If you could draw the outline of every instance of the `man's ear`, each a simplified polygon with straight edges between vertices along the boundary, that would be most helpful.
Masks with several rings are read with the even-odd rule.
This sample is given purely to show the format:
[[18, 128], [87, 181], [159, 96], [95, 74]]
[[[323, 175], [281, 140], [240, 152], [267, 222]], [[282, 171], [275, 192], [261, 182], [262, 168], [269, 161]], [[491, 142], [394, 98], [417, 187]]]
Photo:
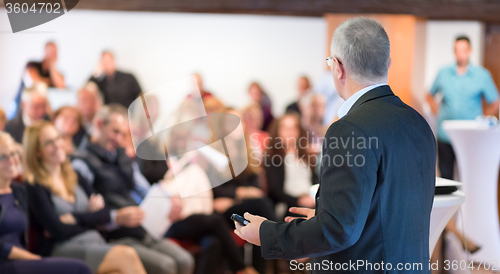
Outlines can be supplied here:
[[390, 68], [392, 63], [392, 59], [390, 58], [389, 57], [388, 68], [389, 70]]
[[103, 124], [103, 120], [102, 118], [98, 118], [97, 120], [96, 118], [95, 124], [95, 128], [101, 130]]
[[335, 61], [335, 69], [337, 76], [337, 77], [339, 80], [343, 78], [345, 78], [345, 70], [343, 66], [344, 65], [341, 65], [338, 61], [338, 59], [336, 63]]

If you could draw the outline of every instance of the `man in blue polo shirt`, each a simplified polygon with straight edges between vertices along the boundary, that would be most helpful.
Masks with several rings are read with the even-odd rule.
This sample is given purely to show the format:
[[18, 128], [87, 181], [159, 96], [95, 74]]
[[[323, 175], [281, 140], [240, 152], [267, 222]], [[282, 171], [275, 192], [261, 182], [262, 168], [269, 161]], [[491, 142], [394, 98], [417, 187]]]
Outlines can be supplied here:
[[[498, 115], [499, 102], [498, 99], [498, 91], [488, 70], [482, 67], [470, 64], [469, 59], [471, 52], [470, 40], [464, 36], [456, 38], [454, 49], [456, 58], [456, 64], [450, 65], [440, 70], [428, 95], [427, 99], [434, 114], [438, 114], [438, 129], [437, 133], [438, 145], [438, 164], [441, 175], [444, 178], [453, 179], [454, 170], [455, 154], [448, 137], [442, 126], [443, 120], [451, 120], [455, 119], [468, 120], [474, 119], [478, 116], [483, 115]], [[439, 91], [443, 97], [440, 109], [434, 98], [434, 97]], [[483, 101], [486, 105], [483, 111]]]

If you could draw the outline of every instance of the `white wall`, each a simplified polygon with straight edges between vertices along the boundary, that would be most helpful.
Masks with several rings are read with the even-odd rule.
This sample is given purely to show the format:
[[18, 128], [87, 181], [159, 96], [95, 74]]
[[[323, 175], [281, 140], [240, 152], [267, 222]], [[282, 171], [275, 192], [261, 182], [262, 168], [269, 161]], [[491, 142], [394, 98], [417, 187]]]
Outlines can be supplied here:
[[227, 104], [240, 108], [248, 103], [247, 90], [249, 83], [254, 80], [260, 81], [273, 100], [275, 114], [281, 114], [286, 104], [293, 100], [296, 93], [296, 79], [303, 73], [315, 80], [321, 76], [324, 68], [325, 53], [326, 25], [322, 18], [275, 16], [132, 12], [113, 12], [74, 10], [63, 16], [45, 24], [17, 34], [11, 32], [6, 11], [0, 8], [0, 106], [6, 107], [19, 85], [23, 68], [28, 60], [37, 60], [43, 58], [43, 47], [46, 41], [55, 40], [59, 47], [59, 66], [71, 88], [79, 88], [91, 74], [103, 49], [110, 49], [115, 52], [119, 68], [135, 74], [144, 90], [149, 90], [173, 80], [198, 72], [203, 76], [205, 86]]

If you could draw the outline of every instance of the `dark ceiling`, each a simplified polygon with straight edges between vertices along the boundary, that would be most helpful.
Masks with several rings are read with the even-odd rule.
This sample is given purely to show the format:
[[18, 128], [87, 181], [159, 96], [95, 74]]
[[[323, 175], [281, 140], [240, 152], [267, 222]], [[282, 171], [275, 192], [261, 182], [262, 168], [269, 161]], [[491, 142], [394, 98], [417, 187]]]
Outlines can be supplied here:
[[260, 14], [311, 16], [321, 16], [325, 13], [377, 13], [400, 14], [410, 14], [431, 19], [482, 20], [480, 21], [500, 23], [500, 0], [80, 0], [75, 8], [79, 9], [137, 11], [189, 12], [214, 13]]

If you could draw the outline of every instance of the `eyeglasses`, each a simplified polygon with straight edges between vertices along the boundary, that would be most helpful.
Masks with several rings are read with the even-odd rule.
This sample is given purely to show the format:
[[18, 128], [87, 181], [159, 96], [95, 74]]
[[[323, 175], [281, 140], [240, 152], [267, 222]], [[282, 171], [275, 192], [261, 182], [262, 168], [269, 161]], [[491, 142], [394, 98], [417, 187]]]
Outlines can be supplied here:
[[343, 65], [341, 61], [338, 58], [334, 57], [330, 57], [326, 58], [327, 65], [331, 67], [333, 66], [333, 60], [336, 59], [340, 65]]
[[4, 154], [0, 155], [0, 162], [6, 162], [10, 160], [10, 158], [14, 158], [13, 159], [17, 156], [17, 152], [14, 151], [8, 154]]

